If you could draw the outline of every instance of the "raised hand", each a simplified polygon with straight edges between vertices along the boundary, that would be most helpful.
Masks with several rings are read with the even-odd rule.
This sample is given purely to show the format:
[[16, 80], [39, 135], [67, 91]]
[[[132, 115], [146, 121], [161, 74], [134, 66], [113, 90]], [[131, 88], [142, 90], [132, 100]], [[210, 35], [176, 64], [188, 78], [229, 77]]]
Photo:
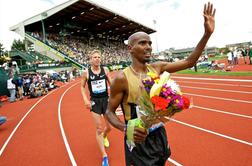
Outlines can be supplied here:
[[209, 2], [207, 3], [209, 4], [205, 4], [204, 7], [203, 15], [204, 17], [204, 21], [205, 33], [208, 34], [212, 34], [214, 30], [215, 26], [215, 17], [214, 19], [215, 15], [216, 9], [213, 8], [213, 4]]

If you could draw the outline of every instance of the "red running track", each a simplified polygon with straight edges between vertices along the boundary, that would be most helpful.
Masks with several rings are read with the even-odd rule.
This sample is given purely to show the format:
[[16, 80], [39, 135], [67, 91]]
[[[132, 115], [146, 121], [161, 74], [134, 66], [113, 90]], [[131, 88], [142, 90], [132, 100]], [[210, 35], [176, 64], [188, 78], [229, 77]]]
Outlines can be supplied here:
[[[211, 166], [220, 166], [224, 165], [241, 166], [248, 166], [252, 165], [252, 116], [251, 110], [252, 104], [252, 77], [247, 77], [243, 79], [242, 77], [232, 77], [232, 81], [228, 77], [211, 79], [206, 77], [194, 78], [187, 76], [184, 78], [178, 78], [182, 75], [173, 75], [173, 77], [180, 85], [184, 93], [192, 98], [194, 107], [175, 115], [174, 120], [167, 123], [166, 127], [170, 145], [172, 150], [172, 155], [166, 165]], [[99, 152], [95, 137], [95, 130], [90, 112], [84, 108], [82, 98], [80, 91], [80, 80], [78, 79], [55, 90], [46, 96], [36, 99], [27, 99], [13, 103], [5, 103], [0, 109], [0, 114], [8, 117], [8, 121], [4, 125], [0, 126], [0, 166], [25, 166], [29, 165], [48, 166], [66, 166], [70, 165], [91, 166], [97, 166], [101, 165], [101, 156]], [[110, 148], [108, 148], [109, 160], [111, 166], [119, 166], [124, 165], [123, 134], [114, 128], [109, 136], [110, 144]]]

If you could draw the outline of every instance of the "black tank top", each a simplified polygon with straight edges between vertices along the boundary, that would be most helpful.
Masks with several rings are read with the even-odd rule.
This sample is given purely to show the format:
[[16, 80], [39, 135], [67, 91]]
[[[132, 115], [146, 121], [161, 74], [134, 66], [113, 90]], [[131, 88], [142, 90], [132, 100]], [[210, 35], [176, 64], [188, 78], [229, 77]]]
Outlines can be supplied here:
[[89, 89], [91, 98], [97, 98], [106, 97], [108, 96], [108, 92], [107, 81], [108, 79], [105, 73], [105, 71], [103, 67], [101, 65], [101, 70], [99, 74], [94, 74], [91, 69], [91, 67], [88, 68], [88, 73], [89, 75], [87, 83], [88, 83], [88, 87]]

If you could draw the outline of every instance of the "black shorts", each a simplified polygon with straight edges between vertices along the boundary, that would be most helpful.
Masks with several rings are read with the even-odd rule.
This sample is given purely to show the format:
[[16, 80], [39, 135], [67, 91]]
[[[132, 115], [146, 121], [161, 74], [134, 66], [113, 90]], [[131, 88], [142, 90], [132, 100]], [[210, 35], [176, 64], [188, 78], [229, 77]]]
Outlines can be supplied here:
[[130, 165], [137, 166], [164, 166], [167, 160], [171, 154], [170, 148], [168, 144], [166, 132], [164, 127], [160, 127], [154, 131], [149, 134], [146, 138], [145, 142], [144, 142], [140, 144], [136, 144], [136, 147], [130, 152], [126, 143], [126, 136], [124, 141], [125, 147], [125, 154], [126, 166], [132, 166]]
[[91, 98], [91, 111], [101, 115], [101, 114], [105, 114], [107, 108], [108, 102], [108, 97], [104, 97], [102, 98]]

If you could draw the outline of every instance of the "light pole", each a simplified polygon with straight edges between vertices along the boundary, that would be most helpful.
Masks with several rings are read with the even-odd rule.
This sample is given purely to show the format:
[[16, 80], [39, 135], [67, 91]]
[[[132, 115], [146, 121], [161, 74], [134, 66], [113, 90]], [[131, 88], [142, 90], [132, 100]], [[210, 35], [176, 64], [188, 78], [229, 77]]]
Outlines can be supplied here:
[[44, 11], [41, 15], [42, 31], [43, 35], [43, 40], [44, 44], [46, 40], [46, 34], [45, 29], [44, 20], [47, 16], [47, 13], [45, 12]]
[[[157, 35], [157, 31], [156, 31], [155, 38], [156, 42], [156, 46], [157, 52], [159, 52], [158, 45]], [[156, 30], [156, 20], [155, 19], [153, 20], [154, 28]]]

